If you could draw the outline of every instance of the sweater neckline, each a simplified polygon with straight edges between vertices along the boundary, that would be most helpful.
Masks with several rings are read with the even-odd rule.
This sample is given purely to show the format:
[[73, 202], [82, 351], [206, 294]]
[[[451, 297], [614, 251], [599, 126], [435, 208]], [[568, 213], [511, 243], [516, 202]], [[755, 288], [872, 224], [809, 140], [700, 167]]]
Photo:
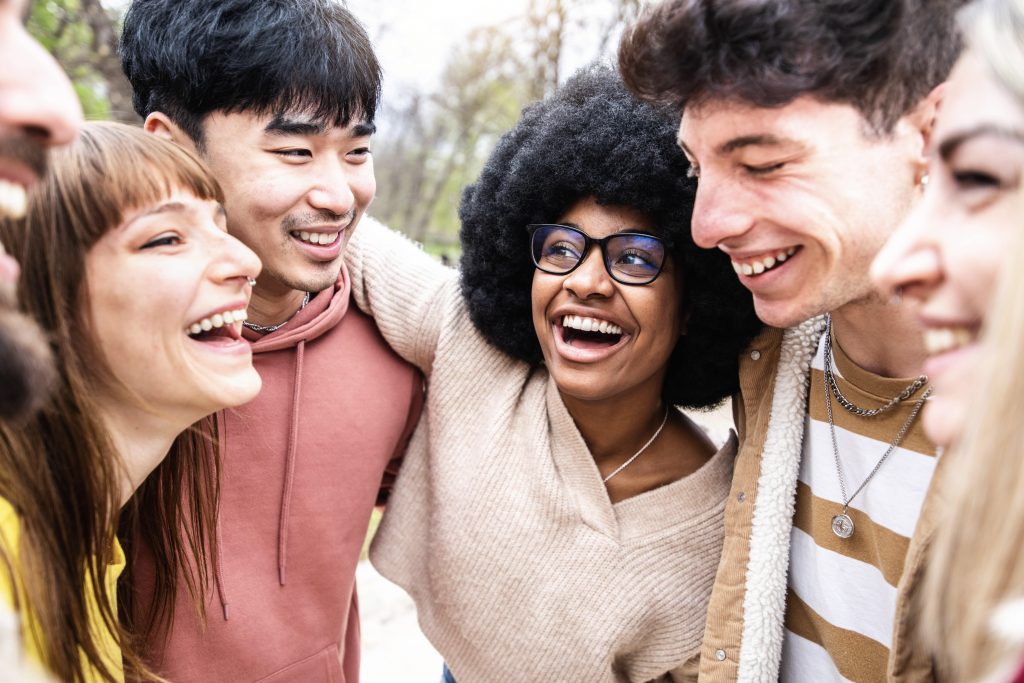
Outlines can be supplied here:
[[570, 494], [574, 498], [583, 521], [590, 527], [622, 544], [631, 543], [680, 525], [701, 524], [710, 514], [721, 514], [721, 505], [728, 493], [731, 481], [733, 462], [737, 449], [737, 436], [731, 431], [726, 443], [698, 470], [679, 480], [613, 504], [610, 499], [596, 463], [560, 395], [554, 381], [548, 376], [546, 400], [551, 432], [550, 437], [552, 458]]

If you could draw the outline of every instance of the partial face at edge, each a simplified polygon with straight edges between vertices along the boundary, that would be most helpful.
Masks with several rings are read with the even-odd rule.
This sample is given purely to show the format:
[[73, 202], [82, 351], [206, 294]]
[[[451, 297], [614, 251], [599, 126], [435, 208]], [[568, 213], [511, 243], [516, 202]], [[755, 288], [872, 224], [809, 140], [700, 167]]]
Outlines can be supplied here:
[[[27, 208], [27, 192], [45, 171], [46, 157], [49, 146], [69, 143], [77, 133], [82, 119], [81, 108], [67, 78], [50, 55], [27, 34], [23, 23], [29, 8], [25, 0], [0, 0], [0, 219], [20, 219]], [[36, 408], [45, 395], [53, 374], [48, 346], [34, 321], [17, 312], [15, 287], [19, 274], [19, 267], [0, 244], [0, 420], [20, 416]]]
[[[98, 391], [104, 405], [134, 407], [134, 400], [185, 427], [216, 410], [245, 403], [255, 397], [262, 383], [253, 366], [249, 345], [241, 337], [241, 319], [226, 324], [226, 315], [246, 309], [251, 292], [247, 280], [260, 272], [260, 262], [254, 253], [226, 232], [221, 206], [179, 190], [162, 202], [129, 212], [121, 225], [107, 232], [87, 253], [85, 265], [89, 321], [97, 344], [114, 377], [127, 392], [105, 395], [106, 388]], [[189, 328], [206, 320], [211, 329], [208, 334], [193, 334]]]
[[683, 112], [678, 139], [699, 178], [693, 221], [693, 238], [704, 248], [718, 247], [730, 256], [741, 283], [752, 292], [757, 313], [765, 323], [782, 328], [876, 295], [867, 273], [872, 259], [909, 209], [916, 195], [915, 187], [924, 145], [922, 134], [904, 117], [889, 138], [873, 137], [860, 113], [854, 107], [802, 97], [783, 107], [768, 109], [737, 102], [713, 100]]
[[262, 116], [246, 112], [226, 114], [218, 111], [205, 118], [203, 157], [224, 189], [230, 232], [258, 254], [265, 266], [259, 285], [281, 293], [291, 289], [317, 293], [333, 285], [338, 278], [346, 242], [374, 197], [376, 186], [369, 146], [374, 126], [356, 122], [345, 128], [327, 126], [301, 113]]
[[[568, 275], [555, 275], [535, 270], [531, 293], [534, 326], [547, 368], [562, 394], [585, 400], [627, 399], [643, 392], [660, 396], [669, 358], [678, 340], [682, 327], [681, 300], [681, 275], [670, 256], [657, 280], [647, 285], [631, 286], [615, 282], [606, 271], [598, 246], [594, 245], [579, 266]], [[596, 239], [620, 232], [644, 232], [655, 234], [649, 218], [631, 208], [599, 205], [593, 198], [582, 200], [554, 222], [575, 226]], [[611, 324], [610, 334], [587, 332], [595, 323]]]
[[981, 355], [978, 338], [995, 291], [999, 272], [1007, 266], [1015, 234], [1021, 230], [1024, 211], [1024, 106], [998, 83], [984, 63], [969, 51], [962, 56], [952, 73], [936, 126], [929, 162], [930, 181], [923, 199], [884, 248], [873, 265], [873, 276], [881, 288], [890, 291], [900, 288], [904, 297], [919, 303], [919, 317], [925, 329], [925, 345], [929, 355], [925, 368], [935, 392], [922, 417], [927, 436], [940, 445], [948, 445], [961, 435], [975, 387]]

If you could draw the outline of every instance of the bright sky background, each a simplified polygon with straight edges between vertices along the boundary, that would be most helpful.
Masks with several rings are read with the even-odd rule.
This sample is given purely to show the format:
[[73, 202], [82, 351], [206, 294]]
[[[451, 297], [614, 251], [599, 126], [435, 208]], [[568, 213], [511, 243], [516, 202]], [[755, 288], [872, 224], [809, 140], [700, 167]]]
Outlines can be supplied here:
[[428, 91], [435, 85], [452, 48], [474, 28], [502, 24], [514, 17], [524, 15], [529, 0], [348, 0], [346, 4], [367, 29], [385, 72], [385, 90], [390, 91], [409, 86]]

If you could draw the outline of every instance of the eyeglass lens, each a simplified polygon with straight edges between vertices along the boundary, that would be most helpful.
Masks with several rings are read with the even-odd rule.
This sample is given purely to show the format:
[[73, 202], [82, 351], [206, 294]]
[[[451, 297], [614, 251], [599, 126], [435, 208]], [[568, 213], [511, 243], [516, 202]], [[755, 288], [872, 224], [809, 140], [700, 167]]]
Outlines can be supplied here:
[[602, 240], [592, 240], [581, 231], [569, 226], [544, 225], [538, 227], [532, 234], [532, 254], [535, 265], [543, 271], [554, 274], [566, 274], [573, 270], [586, 256], [589, 250], [588, 241], [602, 243], [605, 265], [610, 275], [618, 281], [629, 284], [645, 284], [654, 280], [662, 268], [665, 257], [665, 245], [656, 237], [638, 234], [624, 234], [612, 235]]

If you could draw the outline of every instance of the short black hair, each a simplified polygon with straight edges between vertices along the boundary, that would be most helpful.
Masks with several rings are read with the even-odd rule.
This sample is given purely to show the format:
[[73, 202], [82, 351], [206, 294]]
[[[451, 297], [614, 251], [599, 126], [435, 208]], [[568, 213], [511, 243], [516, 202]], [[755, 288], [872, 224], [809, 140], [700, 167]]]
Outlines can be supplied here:
[[954, 14], [967, 0], [666, 0], [649, 10], [623, 36], [619, 50], [619, 62], [627, 85], [644, 98], [672, 104], [678, 111], [707, 99], [738, 100], [762, 107], [784, 106], [802, 95], [812, 95], [823, 101], [848, 104], [856, 108], [877, 134], [889, 133], [901, 117], [913, 109], [932, 89], [946, 79], [960, 51], [961, 42]]
[[157, 110], [167, 115], [201, 147], [203, 117], [214, 111], [234, 112], [251, 111], [263, 114], [303, 111], [326, 123], [345, 126], [356, 116], [372, 122], [379, 104], [382, 72], [365, 30], [341, 2], [325, 0], [133, 0], [125, 16], [120, 45], [121, 64], [133, 90], [133, 107], [142, 118]]
[[676, 125], [671, 112], [637, 100], [625, 88], [619, 77], [607, 67], [592, 66], [576, 74], [551, 97], [527, 108], [518, 124], [502, 137], [475, 184], [465, 189], [460, 206], [462, 290], [473, 322], [489, 342], [506, 353], [535, 365], [543, 359], [532, 321], [531, 284], [534, 273], [526, 225], [556, 221], [581, 199], [593, 197], [601, 204], [633, 208], [652, 220], [657, 234], [673, 244], [672, 256], [683, 275], [687, 333], [681, 337], [671, 356], [663, 394], [669, 404], [690, 407], [711, 407], [738, 390], [738, 357], [762, 325], [755, 317], [751, 294], [740, 285], [725, 253], [695, 247], [689, 230], [696, 184], [688, 175], [688, 164], [675, 142]]

